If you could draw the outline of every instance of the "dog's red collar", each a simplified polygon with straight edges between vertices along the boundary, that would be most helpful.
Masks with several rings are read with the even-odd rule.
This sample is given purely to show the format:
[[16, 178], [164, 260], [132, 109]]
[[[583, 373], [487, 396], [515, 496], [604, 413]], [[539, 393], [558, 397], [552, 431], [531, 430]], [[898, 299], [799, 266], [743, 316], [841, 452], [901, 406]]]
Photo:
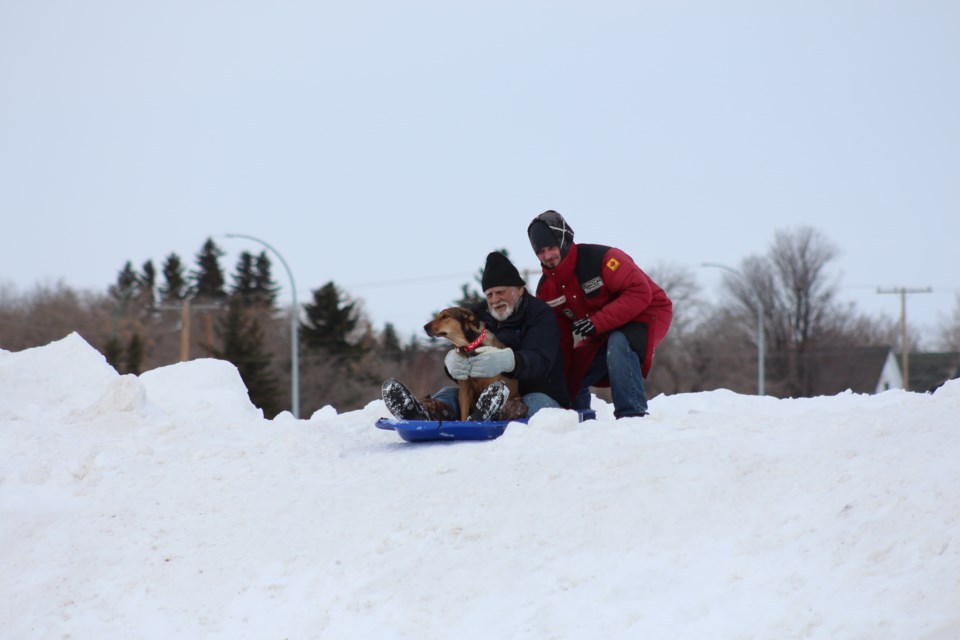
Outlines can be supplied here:
[[486, 328], [484, 328], [478, 337], [473, 341], [460, 349], [465, 353], [468, 353], [474, 350], [480, 346], [486, 336], [487, 332]]

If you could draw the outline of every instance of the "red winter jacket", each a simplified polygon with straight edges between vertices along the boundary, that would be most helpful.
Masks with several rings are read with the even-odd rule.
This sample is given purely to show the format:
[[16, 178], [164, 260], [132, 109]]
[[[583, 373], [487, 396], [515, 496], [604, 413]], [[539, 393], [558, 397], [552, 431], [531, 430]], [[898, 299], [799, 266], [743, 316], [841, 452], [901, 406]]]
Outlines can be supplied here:
[[[547, 302], [556, 314], [561, 330], [561, 349], [564, 355], [568, 383], [572, 397], [576, 394], [585, 373], [600, 348], [605, 345], [610, 331], [623, 328], [630, 338], [629, 323], [644, 323], [647, 329], [645, 345], [634, 345], [634, 350], [643, 354], [642, 373], [645, 378], [650, 370], [655, 349], [667, 334], [672, 318], [672, 303], [663, 290], [637, 266], [629, 255], [618, 249], [601, 245], [572, 243], [568, 252], [554, 270], [543, 267], [543, 274], [537, 288], [537, 297]], [[596, 332], [574, 344], [572, 329], [573, 322], [588, 316], [593, 322]]]

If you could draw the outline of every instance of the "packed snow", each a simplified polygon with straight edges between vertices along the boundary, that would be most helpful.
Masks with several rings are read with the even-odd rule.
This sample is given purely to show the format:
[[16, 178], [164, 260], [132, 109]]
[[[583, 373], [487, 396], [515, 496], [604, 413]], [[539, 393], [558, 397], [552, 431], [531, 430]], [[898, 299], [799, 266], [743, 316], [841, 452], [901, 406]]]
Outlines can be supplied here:
[[222, 360], [194, 360], [136, 375], [118, 375], [82, 337], [73, 334], [48, 346], [0, 354], [0, 633], [3, 639], [257, 638], [292, 639], [792, 639], [947, 640], [960, 638], [960, 380], [925, 395], [900, 391], [803, 399], [758, 398], [721, 390], [653, 398], [647, 418], [615, 421], [611, 406], [594, 397], [598, 420], [579, 424], [573, 411], [546, 410], [488, 442], [409, 443], [373, 425], [388, 412], [378, 398], [360, 410], [341, 413], [329, 405], [303, 421], [286, 412], [269, 421], [251, 404], [236, 368]]

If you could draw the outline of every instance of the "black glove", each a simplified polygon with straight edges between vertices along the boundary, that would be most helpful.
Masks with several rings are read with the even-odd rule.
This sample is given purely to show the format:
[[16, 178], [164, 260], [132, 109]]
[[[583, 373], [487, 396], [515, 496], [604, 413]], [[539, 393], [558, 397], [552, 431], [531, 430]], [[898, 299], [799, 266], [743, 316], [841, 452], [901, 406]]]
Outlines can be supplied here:
[[583, 318], [574, 322], [572, 331], [575, 334], [585, 337], [595, 333], [595, 327], [591, 319], [587, 318]]

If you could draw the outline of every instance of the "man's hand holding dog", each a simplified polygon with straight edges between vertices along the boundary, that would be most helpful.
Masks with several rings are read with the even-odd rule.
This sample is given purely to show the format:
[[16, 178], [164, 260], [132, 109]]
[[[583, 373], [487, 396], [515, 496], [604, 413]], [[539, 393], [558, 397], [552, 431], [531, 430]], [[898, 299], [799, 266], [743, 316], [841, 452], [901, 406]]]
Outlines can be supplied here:
[[492, 377], [499, 374], [512, 371], [516, 367], [514, 352], [509, 348], [500, 348], [489, 346], [481, 346], [476, 351], [477, 355], [468, 359], [470, 364], [470, 377]]
[[451, 349], [445, 357], [444, 362], [446, 368], [452, 378], [459, 381], [470, 377], [470, 359], [460, 354], [457, 349]]

